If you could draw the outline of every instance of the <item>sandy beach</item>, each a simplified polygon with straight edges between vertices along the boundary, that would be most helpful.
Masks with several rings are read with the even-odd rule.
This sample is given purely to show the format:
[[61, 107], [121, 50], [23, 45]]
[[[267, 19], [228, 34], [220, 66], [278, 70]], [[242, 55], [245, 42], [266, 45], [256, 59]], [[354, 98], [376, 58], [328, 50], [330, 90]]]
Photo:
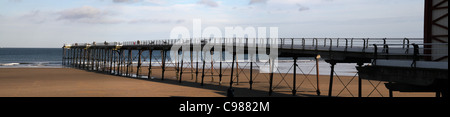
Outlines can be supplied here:
[[[219, 83], [218, 71], [216, 70], [213, 76], [205, 76], [204, 82], [204, 86], [200, 86], [201, 78], [201, 69], [199, 72], [196, 83], [195, 73], [191, 74], [189, 69], [185, 67], [182, 79], [182, 84], [178, 82], [174, 68], [167, 68], [165, 76], [165, 80], [161, 80], [161, 67], [155, 66], [152, 71], [152, 79], [142, 78], [132, 78], [112, 75], [70, 68], [0, 68], [0, 97], [225, 97], [229, 84], [230, 77], [229, 75], [231, 70], [227, 69], [223, 71], [222, 83]], [[253, 72], [253, 90], [250, 90], [249, 80], [249, 70], [242, 70], [239, 74], [239, 84], [235, 78], [234, 88], [236, 97], [267, 97], [269, 88], [269, 74], [260, 74], [255, 69]], [[334, 78], [333, 96], [346, 97], [354, 97], [358, 96], [357, 83], [359, 78], [355, 77], [340, 76]], [[293, 74], [274, 74], [274, 79], [273, 83], [274, 91], [272, 97], [292, 97], [293, 81]], [[297, 96], [302, 97], [316, 97], [317, 83], [315, 74], [307, 76], [298, 74], [296, 84]], [[388, 97], [388, 91], [385, 87], [383, 82], [363, 80], [363, 97]], [[329, 85], [329, 76], [319, 76], [319, 88], [321, 92], [321, 96], [327, 96]], [[434, 97], [435, 93], [412, 93], [394, 92], [394, 97]], [[148, 67], [141, 67], [140, 75], [146, 76], [148, 72]], [[211, 75], [211, 71], [207, 70], [205, 75]], [[136, 68], [133, 68], [133, 74], [136, 74]], [[343, 84], [349, 84], [345, 89]], [[377, 90], [372, 87], [378, 85]]]

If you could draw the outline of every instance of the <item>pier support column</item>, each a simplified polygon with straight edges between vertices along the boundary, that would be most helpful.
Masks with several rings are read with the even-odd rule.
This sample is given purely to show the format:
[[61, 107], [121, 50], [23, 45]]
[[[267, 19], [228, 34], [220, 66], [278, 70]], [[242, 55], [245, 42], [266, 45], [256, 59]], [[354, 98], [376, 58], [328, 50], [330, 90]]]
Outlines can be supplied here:
[[337, 63], [333, 61], [329, 64], [331, 64], [331, 70], [330, 77], [329, 88], [328, 97], [332, 97], [333, 87], [333, 82], [334, 72], [334, 68], [336, 64]]
[[136, 78], [139, 78], [139, 74], [141, 69], [140, 70], [141, 66], [141, 58], [142, 50], [140, 49], [138, 53], [138, 62], [136, 74]]
[[[193, 57], [193, 53], [194, 53], [192, 49], [190, 52], [190, 62], [191, 70], [190, 68], [191, 76], [191, 80], [195, 79], [194, 78], [194, 68]], [[192, 41], [191, 44], [192, 46]]]
[[179, 68], [180, 72], [179, 81], [180, 84], [182, 82], [182, 78], [183, 76], [182, 77], [183, 73], [184, 57], [184, 53], [182, 50], [181, 62], [181, 66]]
[[[358, 97], [361, 98], [362, 96], [362, 78], [360, 77], [358, 77]], [[358, 66], [361, 67], [362, 67], [363, 63], [358, 63]]]
[[81, 68], [86, 69], [86, 65], [87, 53], [87, 49], [83, 49], [83, 67]]
[[120, 57], [121, 61], [120, 59], [120, 66], [119, 69], [120, 67], [119, 73], [120, 71], [120, 75], [121, 77], [124, 73], [125, 69], [125, 57], [126, 59], [125, 54], [125, 50], [121, 50]]
[[67, 53], [65, 61], [65, 64], [66, 62], [65, 66], [69, 65], [70, 57], [70, 49], [68, 48], [66, 49]]
[[[234, 65], [236, 57], [236, 53], [234, 51], [233, 53], [232, 64], [230, 76], [230, 84], [229, 88], [227, 92], [227, 97], [234, 97], [233, 81], [233, 79]], [[232, 49], [235, 50], [235, 49], [236, 48]]]
[[205, 56], [206, 54], [205, 52], [205, 55], [202, 51], [202, 62], [203, 60], [202, 69], [201, 83], [201, 86], [205, 85], [204, 84], [205, 70], [205, 66], [206, 62], [204, 54]]
[[92, 68], [90, 68], [92, 72], [94, 69], [95, 55], [95, 49], [91, 49], [91, 53], [90, 51], [91, 55], [91, 61], [90, 65], [92, 65], [90, 67]]
[[239, 85], [239, 71], [240, 73], [239, 69], [239, 65], [238, 56], [236, 55], [235, 57], [236, 61], [235, 59], [236, 67], [236, 81], [237, 79], [236, 84], [237, 85]]
[[75, 68], [76, 68], [77, 63], [76, 59], [77, 61], [77, 50], [79, 49], [75, 48], [73, 50], [74, 54], [73, 52], [73, 60], [72, 67]]
[[128, 51], [127, 63], [126, 74], [127, 78], [128, 77], [130, 76], [130, 72], [129, 72], [132, 61], [132, 51], [130, 48]]
[[117, 55], [118, 59], [117, 65], [118, 63], [117, 68], [117, 75], [121, 76], [122, 73], [121, 70], [122, 67], [121, 67], [123, 59], [122, 57], [123, 55], [123, 50], [119, 50], [118, 53], [118, 57]]
[[293, 68], [294, 66], [293, 71], [293, 87], [292, 92], [293, 96], [296, 96], [297, 91], [296, 88], [297, 84], [296, 86], [296, 81], [297, 71], [296, 73], [297, 69], [297, 61], [298, 57], [293, 57], [294, 61]]
[[269, 60], [270, 69], [269, 73], [270, 71], [270, 79], [269, 84], [270, 82], [269, 91], [269, 96], [271, 96], [273, 92], [273, 80], [274, 72], [273, 74], [274, 68], [274, 61], [271, 57]]
[[210, 54], [211, 60], [211, 65], [210, 69], [212, 70], [210, 70], [211, 74], [210, 72], [211, 76], [211, 81], [214, 82], [214, 65], [213, 56], [214, 52], [211, 48]]
[[102, 72], [106, 72], [107, 62], [108, 61], [107, 56], [107, 49], [106, 48], [102, 50], [104, 51], [103, 54], [104, 52], [103, 57], [103, 67]]
[[178, 50], [176, 55], [175, 58], [175, 62], [174, 60], [175, 64], [176, 76], [176, 80], [179, 80], [179, 75], [180, 71], [179, 67], [180, 67], [179, 55], [181, 51], [182, 50]]
[[148, 75], [148, 79], [151, 79], [151, 74], [152, 70], [151, 72], [152, 66], [152, 51], [154, 50], [150, 49], [149, 50], [149, 62]]
[[219, 86], [221, 86], [222, 82], [223, 72], [222, 74], [222, 69], [223, 65], [222, 67], [223, 61], [222, 63], [223, 59], [223, 50], [220, 51], [219, 68], [220, 66], [219, 71]]
[[101, 49], [97, 49], [96, 54], [96, 71], [100, 71], [100, 63], [101, 53]]
[[70, 49], [72, 50], [72, 58], [71, 62], [72, 60], [71, 65], [72, 67], [76, 67], [75, 66], [76, 61], [75, 63], [76, 57], [76, 49], [74, 48]]
[[70, 51], [68, 47], [67, 50], [66, 48], [67, 53], [65, 61], [65, 66], [69, 65], [70, 57]]
[[102, 49], [97, 49], [97, 58], [96, 56], [97, 60], [97, 67], [96, 65], [97, 71], [101, 71], [101, 67], [102, 53]]
[[109, 53], [110, 64], [108, 65], [110, 65], [109, 70], [109, 74], [112, 74], [112, 72], [114, 68], [113, 64], [114, 62], [114, 56], [115, 54], [113, 49], [110, 49], [109, 51], [110, 55]]
[[78, 57], [78, 67], [77, 65], [78, 69], [82, 69], [82, 61], [83, 57], [82, 59], [83, 53], [83, 48], [79, 48]]
[[62, 47], [63, 51], [63, 53], [62, 62], [61, 60], [63, 67], [65, 64], [66, 51], [65, 47]]
[[76, 49], [75, 60], [75, 68], [79, 68], [78, 64], [79, 66], [79, 48]]
[[86, 64], [86, 57], [87, 59], [86, 54], [87, 56], [86, 48], [82, 48], [81, 51], [82, 49], [82, 58], [81, 69], [85, 69], [86, 67], [85, 68]]
[[320, 87], [319, 83], [320, 85], [319, 72], [320, 74], [319, 69], [319, 63], [320, 55], [318, 55], [315, 57], [316, 65], [316, 82], [317, 88], [316, 93], [319, 97], [321, 94]]
[[162, 58], [162, 80], [164, 80], [165, 71], [166, 65], [166, 51], [165, 50], [161, 50]]
[[197, 52], [196, 59], [196, 66], [195, 79], [195, 83], [199, 82], [198, 81], [199, 67], [199, 53], [197, 50], [196, 54]]
[[250, 81], [249, 82], [250, 88], [248, 89], [252, 90], [253, 86], [253, 64], [254, 60], [253, 62], [254, 55], [252, 53], [250, 56]]
[[90, 69], [91, 59], [90, 61], [91, 57], [91, 49], [87, 49], [87, 63], [86, 70], [90, 70]]

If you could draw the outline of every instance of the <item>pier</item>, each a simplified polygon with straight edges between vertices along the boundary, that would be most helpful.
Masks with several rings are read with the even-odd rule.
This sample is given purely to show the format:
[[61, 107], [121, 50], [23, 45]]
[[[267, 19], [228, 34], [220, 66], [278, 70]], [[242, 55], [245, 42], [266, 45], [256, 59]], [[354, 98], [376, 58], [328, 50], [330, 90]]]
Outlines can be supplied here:
[[[219, 85], [223, 85], [221, 80], [225, 77], [230, 77], [229, 86], [231, 90], [234, 85], [238, 85], [243, 81], [237, 75], [244, 69], [238, 64], [245, 64], [249, 65], [250, 74], [248, 79], [249, 89], [252, 89], [255, 77], [252, 71], [256, 68], [254, 59], [248, 59], [256, 56], [248, 54], [247, 60], [237, 59], [237, 49], [230, 50], [226, 50], [227, 46], [233, 46], [231, 48], [243, 48], [242, 53], [246, 55], [251, 47], [249, 42], [253, 41], [266, 40], [264, 39], [201, 39], [197, 41], [186, 39], [190, 46], [200, 45], [202, 51], [194, 51], [191, 47], [187, 54], [180, 50], [173, 59], [168, 57], [171, 48], [178, 41], [184, 40], [160, 40], [117, 42], [91, 43], [79, 43], [63, 46], [63, 64], [71, 67], [121, 76], [152, 79], [152, 72], [155, 67], [152, 63], [157, 63], [162, 75], [161, 80], [165, 80], [165, 74], [169, 71], [175, 71], [177, 80], [182, 83], [185, 78], [183, 74], [191, 74], [190, 79], [194, 79], [199, 85], [203, 85], [206, 78], [211, 77], [213, 81], [218, 78]], [[378, 39], [362, 38], [354, 39], [356, 38], [319, 38], [282, 38], [277, 39], [278, 57], [288, 57], [293, 59], [291, 67], [293, 74], [297, 74], [297, 67], [302, 64], [297, 62], [298, 57], [310, 57], [318, 61], [318, 56], [330, 64], [331, 69], [328, 96], [337, 96], [333, 90], [335, 84], [334, 80], [339, 80], [344, 87], [338, 94], [347, 89], [346, 85], [350, 84], [351, 81], [346, 83], [341, 81], [333, 68], [339, 63], [353, 63], [357, 66], [360, 73], [353, 78], [358, 78], [358, 88], [357, 97], [363, 97], [361, 83], [364, 79], [376, 81], [387, 81], [382, 79], [375, 79], [370, 77], [366, 77], [366, 71], [362, 68], [378, 66], [368, 73], [377, 73], [372, 71], [381, 70], [385, 70], [386, 73], [396, 77], [401, 77], [393, 74], [399, 71], [386, 70], [387, 68], [377, 67], [384, 63], [380, 60], [389, 60], [408, 61], [420, 63], [420, 59], [428, 56], [423, 54], [424, 44], [416, 44], [411, 42], [419, 42], [423, 40], [419, 39], [394, 39], [382, 38]], [[280, 82], [274, 82], [274, 74], [278, 74], [284, 76], [282, 81], [289, 84], [292, 94], [296, 96], [298, 87], [297, 75], [293, 75], [289, 78], [285, 75], [289, 73], [283, 73], [279, 72], [261, 73], [258, 74], [267, 75], [269, 79], [266, 83], [270, 86], [267, 90], [269, 95], [273, 94], [275, 88]], [[437, 70], [427, 70], [431, 73], [415, 74], [417, 77], [432, 81], [448, 80], [447, 74], [448, 68], [444, 66]], [[215, 60], [211, 60], [207, 55], [213, 56], [215, 51], [220, 51], [223, 53], [232, 53], [233, 57], [233, 61]], [[397, 80], [389, 81], [388, 86], [398, 82], [406, 83], [415, 81], [406, 77], [401, 80]], [[144, 55], [147, 61], [147, 74], [142, 74], [143, 65]], [[440, 73], [440, 77], [426, 77], [420, 76], [432, 73]], [[213, 49], [214, 45], [223, 47], [221, 50]], [[317, 95], [321, 95], [321, 89], [316, 88]], [[159, 50], [160, 56], [156, 56], [152, 53]], [[224, 69], [231, 69], [227, 74], [222, 73]], [[433, 82], [429, 82], [421, 85], [433, 85]], [[272, 67], [271, 60], [265, 61]], [[206, 47], [210, 47], [209, 51], [203, 51]], [[214, 67], [214, 63], [219, 63], [219, 67]], [[376, 85], [372, 85], [375, 91], [379, 83]], [[427, 90], [429, 91], [442, 93], [441, 91], [431, 90]], [[421, 67], [415, 67], [415, 71], [423, 68]], [[156, 61], [155, 57], [159, 57], [160, 61]], [[319, 67], [315, 67], [317, 71], [321, 69]], [[214, 40], [223, 40], [221, 43]], [[394, 88], [389, 92], [398, 90]], [[267, 50], [271, 47], [267, 45]], [[132, 63], [137, 60], [137, 64]], [[440, 66], [445, 64], [438, 63]]]
[[[63, 49], [63, 65], [74, 68], [100, 72], [114, 75], [151, 80], [155, 78], [151, 73], [160, 68], [161, 74], [160, 79], [165, 81], [167, 73], [171, 74], [175, 73], [176, 79], [180, 84], [187, 79], [193, 80], [200, 85], [204, 85], [207, 78], [219, 86], [223, 86], [224, 79], [228, 79], [228, 96], [233, 97], [233, 86], [248, 82], [250, 90], [254, 88], [254, 80], [262, 76], [266, 77], [265, 81], [258, 81], [258, 83], [266, 83], [268, 95], [272, 95], [280, 84], [286, 84], [293, 96], [297, 95], [300, 86], [305, 83], [313, 84], [316, 95], [325, 95], [320, 92], [326, 91], [328, 97], [338, 97], [343, 92], [349, 92], [352, 97], [368, 97], [374, 93], [383, 94], [376, 88], [384, 85], [388, 90], [389, 97], [395, 97], [393, 91], [408, 92], [435, 92], [437, 97], [446, 97], [448, 93], [448, 0], [425, 0], [424, 37], [415, 39], [405, 38], [284, 38], [220, 38], [184, 39], [150, 40], [139, 40], [123, 42], [103, 42], [64, 44]], [[324, 60], [328, 63], [330, 68], [328, 89], [319, 89], [319, 75], [320, 68], [317, 61], [313, 69], [307, 71], [300, 69], [298, 59], [308, 57], [315, 61]], [[290, 58], [292, 62], [287, 72], [280, 72], [276, 66], [277, 59], [271, 58], [260, 60], [258, 54], [270, 54], [272, 49], [276, 49], [278, 57]], [[336, 66], [341, 63], [348, 63], [355, 64], [356, 69], [354, 77], [348, 81], [343, 81], [335, 71]], [[266, 64], [269, 72], [255, 71], [261, 68], [260, 63]], [[369, 88], [374, 89], [367, 95], [363, 95], [363, 88]], [[265, 53], [251, 54], [256, 49], [268, 50]], [[308, 78], [312, 71], [316, 71], [316, 78]], [[174, 52], [170, 52], [173, 46], [180, 46], [181, 42], [181, 47]], [[348, 87], [353, 81], [357, 81], [357, 87]], [[230, 59], [223, 60], [224, 53], [228, 53]], [[368, 81], [370, 87], [363, 87], [363, 81]], [[270, 42], [274, 42], [263, 47], [261, 42]], [[302, 81], [298, 81], [298, 76], [306, 76]], [[358, 92], [351, 92], [350, 88], [356, 88]], [[336, 92], [336, 85], [340, 85], [341, 89]], [[278, 75], [280, 79], [274, 79], [274, 75]], [[148, 73], [143, 74], [144, 68]], [[248, 55], [244, 59], [241, 55]], [[212, 57], [220, 55], [217, 59]], [[155, 56], [155, 52], [161, 55]], [[245, 78], [240, 77], [243, 73]], [[185, 76], [190, 73], [190, 77]], [[167, 55], [175, 55], [170, 57]]]

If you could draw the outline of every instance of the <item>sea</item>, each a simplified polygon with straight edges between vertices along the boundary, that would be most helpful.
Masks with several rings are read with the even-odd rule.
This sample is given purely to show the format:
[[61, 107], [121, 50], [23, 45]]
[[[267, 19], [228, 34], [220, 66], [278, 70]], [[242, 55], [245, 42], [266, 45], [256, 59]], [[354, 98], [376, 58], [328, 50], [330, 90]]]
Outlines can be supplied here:
[[60, 48], [0, 48], [0, 68], [58, 68], [62, 67], [62, 54], [63, 50]]
[[[60, 48], [0, 48], [0, 68], [65, 68], [62, 64], [63, 56], [63, 50]], [[297, 70], [297, 74], [313, 75], [317, 74], [316, 71], [316, 62], [314, 58], [300, 58], [297, 62], [298, 66]], [[287, 73], [293, 73], [293, 62], [292, 58], [279, 58], [276, 73], [284, 74]], [[337, 64], [335, 70], [336, 74], [343, 76], [355, 76], [357, 72], [356, 67], [355, 69], [356, 64]], [[329, 64], [322, 60], [319, 60], [319, 75], [330, 75], [331, 70]], [[263, 67], [269, 62], [262, 60], [254, 63], [254, 69], [257, 69], [261, 72], [265, 72], [269, 71], [267, 67]], [[158, 50], [153, 52], [152, 66], [157, 66], [161, 65], [161, 54]], [[148, 66], [150, 61], [148, 55], [143, 54], [142, 66]], [[250, 69], [250, 64], [247, 62], [240, 62], [238, 66], [242, 69]], [[226, 68], [231, 68], [231, 61], [225, 61], [222, 65]], [[215, 69], [219, 69], [219, 62], [216, 62], [212, 64]], [[205, 67], [207, 69], [211, 68], [211, 63], [207, 63]], [[249, 56], [245, 55], [239, 59], [247, 59]], [[186, 63], [184, 68], [190, 68], [190, 64]], [[134, 65], [137, 65], [137, 61], [136, 58], [133, 62]], [[168, 67], [174, 66], [176, 64], [167, 64]], [[189, 55], [185, 55], [185, 59], [189, 59]], [[202, 68], [201, 63], [199, 63], [199, 68]], [[137, 53], [137, 51], [133, 51], [133, 53]]]

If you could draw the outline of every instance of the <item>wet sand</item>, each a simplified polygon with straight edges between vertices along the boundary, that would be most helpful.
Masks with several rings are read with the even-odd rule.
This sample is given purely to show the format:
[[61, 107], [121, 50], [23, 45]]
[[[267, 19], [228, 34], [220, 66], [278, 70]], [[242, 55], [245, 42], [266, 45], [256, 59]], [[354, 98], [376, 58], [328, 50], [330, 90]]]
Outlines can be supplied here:
[[[183, 70], [182, 83], [179, 84], [175, 68], [167, 68], [165, 75], [165, 80], [161, 80], [161, 68], [157, 66], [152, 68], [152, 78], [147, 80], [148, 67], [142, 67], [140, 74], [145, 77], [139, 78], [132, 78], [105, 74], [83, 70], [68, 68], [0, 68], [0, 97], [225, 97], [230, 84], [230, 69], [224, 69], [221, 83], [218, 75], [219, 71], [215, 70], [212, 77], [209, 69], [205, 71], [205, 75], [209, 75], [204, 77], [204, 86], [200, 86], [201, 78], [201, 70], [200, 68], [197, 78], [195, 73], [190, 73], [192, 69], [186, 68]], [[234, 77], [234, 88], [236, 97], [267, 97], [269, 89], [269, 74], [261, 74], [256, 70], [253, 71], [253, 90], [249, 90], [250, 72], [251, 71], [240, 69], [239, 78]], [[334, 76], [333, 96], [346, 97], [356, 97], [358, 93], [357, 85], [358, 77], [339, 76], [339, 77]], [[273, 89], [273, 96], [278, 97], [292, 97], [293, 81], [293, 74], [274, 74]], [[298, 74], [296, 82], [297, 96], [302, 97], [317, 97], [317, 81], [315, 75], [302, 75]], [[385, 97], [389, 96], [383, 82], [363, 80], [362, 84], [363, 92], [362, 97]], [[330, 80], [330, 76], [319, 76], [319, 88], [322, 96], [327, 96]], [[394, 97], [434, 97], [435, 93], [412, 93], [394, 92]], [[134, 67], [130, 74], [136, 74], [136, 67]], [[372, 87], [378, 85], [377, 90]], [[343, 84], [348, 85], [345, 89]]]

